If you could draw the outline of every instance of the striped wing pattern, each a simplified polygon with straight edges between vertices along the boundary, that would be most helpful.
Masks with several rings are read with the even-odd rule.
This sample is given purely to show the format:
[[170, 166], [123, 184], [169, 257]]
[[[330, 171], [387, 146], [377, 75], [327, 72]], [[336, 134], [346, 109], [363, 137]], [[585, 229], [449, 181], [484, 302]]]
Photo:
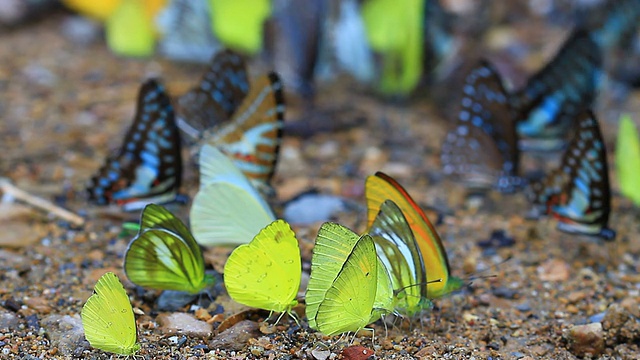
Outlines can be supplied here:
[[116, 203], [123, 206], [128, 210], [141, 208], [148, 203], [154, 202], [159, 203], [175, 200], [181, 181], [182, 165], [179, 134], [170, 100], [163, 87], [157, 80], [152, 79], [145, 82], [140, 89], [136, 114], [132, 125], [125, 136], [124, 144], [115, 154], [107, 159], [106, 163], [91, 180], [87, 188], [90, 200], [100, 205]]

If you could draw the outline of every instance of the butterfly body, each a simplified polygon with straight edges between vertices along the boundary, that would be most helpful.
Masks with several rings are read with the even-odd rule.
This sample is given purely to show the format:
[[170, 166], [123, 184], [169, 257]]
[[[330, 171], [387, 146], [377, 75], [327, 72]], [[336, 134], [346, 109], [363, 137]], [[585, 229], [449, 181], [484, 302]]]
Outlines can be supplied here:
[[607, 227], [610, 210], [610, 189], [605, 145], [596, 119], [590, 111], [584, 111], [577, 119], [577, 129], [562, 159], [560, 167], [552, 172], [540, 182], [532, 183], [530, 197], [539, 212], [550, 214], [559, 220], [558, 228], [562, 231], [600, 237], [606, 240], [614, 240], [615, 232]]
[[81, 314], [85, 335], [91, 346], [101, 350], [123, 355], [133, 355], [140, 349], [140, 345], [137, 341], [136, 324], [132, 308], [128, 297], [122, 284], [114, 273], [108, 271], [98, 281], [95, 286], [93, 295], [91, 295], [83, 307]]
[[602, 69], [602, 56], [600, 48], [593, 40], [588, 32], [579, 29], [573, 32], [552, 60], [528, 80], [524, 88], [516, 93], [513, 100], [517, 113], [517, 131], [521, 138], [520, 147], [524, 149], [549, 150], [555, 150], [562, 147], [568, 132], [574, 124], [573, 120], [581, 111], [592, 107], [599, 86]]
[[151, 202], [167, 202], [175, 199], [181, 182], [182, 166], [179, 135], [174, 116], [173, 108], [163, 86], [153, 79], [142, 84], [138, 100], [137, 112], [132, 125], [125, 136], [124, 144], [116, 154], [108, 158], [105, 164], [91, 180], [87, 188], [89, 199], [100, 205], [115, 203], [129, 210], [140, 208]]
[[511, 192], [523, 185], [523, 180], [518, 177], [519, 155], [517, 144], [518, 139], [513, 118], [514, 114], [507, 93], [497, 72], [487, 61], [481, 61], [469, 73], [466, 78], [460, 108], [454, 129], [448, 133], [442, 145], [441, 158], [444, 173], [461, 179], [466, 186], [473, 189], [486, 189], [494, 187], [504, 192]]

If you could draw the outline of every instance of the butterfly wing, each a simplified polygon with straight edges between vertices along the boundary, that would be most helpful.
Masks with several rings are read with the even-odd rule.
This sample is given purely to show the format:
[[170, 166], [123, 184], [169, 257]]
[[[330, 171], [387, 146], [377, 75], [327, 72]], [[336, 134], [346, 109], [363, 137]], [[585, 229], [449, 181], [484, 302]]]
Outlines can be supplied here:
[[640, 141], [636, 127], [629, 115], [623, 115], [620, 120], [615, 152], [616, 172], [622, 194], [632, 200], [638, 206], [640, 206], [640, 189], [637, 185], [640, 174]]
[[327, 222], [322, 225], [318, 232], [314, 246], [311, 264], [311, 274], [305, 295], [306, 313], [310, 327], [317, 329], [316, 318], [318, 312], [318, 308], [324, 299], [327, 291], [333, 283], [337, 275], [360, 237], [349, 229], [339, 224]]
[[201, 171], [200, 188], [193, 201], [190, 213], [190, 220], [193, 233], [198, 243], [205, 246], [229, 244], [234, 245], [244, 244], [248, 242], [263, 228], [275, 220], [275, 216], [269, 206], [259, 193], [236, 167], [231, 160], [214, 147], [205, 144], [202, 148], [200, 155], [200, 167]]
[[152, 202], [159, 203], [175, 200], [181, 182], [182, 166], [179, 135], [170, 101], [162, 85], [152, 79], [142, 85], [138, 99], [137, 112], [132, 125], [125, 136], [124, 144], [114, 156], [108, 158], [105, 164], [92, 179], [87, 189], [91, 200], [100, 205], [115, 203], [123, 205], [126, 210], [134, 210]]
[[529, 79], [524, 88], [516, 94], [514, 100], [517, 111], [517, 130], [521, 137], [530, 138], [524, 139], [521, 144], [523, 148], [551, 149], [556, 148], [563, 142], [568, 132], [574, 125], [574, 120], [579, 113], [592, 105], [599, 85], [602, 68], [602, 57], [601, 50], [586, 31], [576, 30], [565, 42], [554, 58], [541, 70]]
[[402, 211], [416, 239], [426, 270], [427, 282], [440, 281], [427, 286], [428, 298], [436, 298], [462, 287], [462, 282], [459, 278], [450, 276], [450, 269], [447, 256], [439, 236], [435, 229], [422, 210], [401, 185], [389, 176], [378, 171], [374, 176], [369, 176], [366, 181], [365, 188], [368, 212], [368, 228], [370, 229], [376, 218], [381, 205], [387, 200], [392, 200]]
[[92, 347], [102, 350], [122, 355], [133, 355], [141, 348], [137, 341], [136, 325], [132, 308], [124, 288], [116, 275], [111, 272], [107, 272], [98, 281], [95, 286], [93, 295], [91, 295], [83, 307], [81, 314], [85, 335]]
[[205, 131], [229, 120], [236, 111], [249, 91], [249, 82], [244, 59], [238, 54], [225, 49], [214, 56], [207, 71], [202, 77], [198, 85], [178, 99], [178, 124], [183, 134], [192, 142], [199, 140]]
[[356, 332], [366, 326], [370, 321], [376, 296], [378, 268], [379, 263], [376, 256], [375, 246], [370, 236], [365, 234], [358, 239], [350, 254], [339, 264], [341, 267], [334, 280], [326, 291], [324, 298], [319, 304], [317, 313], [315, 317], [315, 323], [319, 331], [329, 336], [346, 332]]
[[252, 84], [249, 92], [229, 123], [221, 128], [207, 133], [204, 138], [205, 143], [216, 147], [232, 159], [237, 167], [248, 177], [260, 191], [263, 187], [270, 188], [269, 184], [274, 172], [278, 156], [284, 119], [284, 100], [281, 81], [275, 73], [271, 73], [255, 80]]
[[173, 290], [194, 293], [200, 292], [210, 280], [205, 277], [204, 266], [204, 260], [200, 248], [191, 234], [183, 223], [163, 207], [153, 204], [146, 206], [143, 212], [140, 232], [130, 243], [125, 254], [124, 266], [128, 277], [132, 282], [140, 286], [166, 290]]
[[374, 241], [377, 253], [385, 268], [389, 270], [392, 290], [399, 295], [397, 306], [400, 312], [407, 315], [412, 316], [423, 308], [423, 303], [427, 298], [427, 282], [425, 266], [417, 243], [409, 225], [400, 208], [392, 200], [385, 200], [382, 205], [369, 231]]
[[460, 110], [453, 130], [448, 133], [442, 145], [441, 158], [444, 173], [455, 176], [463, 180], [468, 187], [482, 189], [496, 187], [503, 192], [511, 192], [523, 182], [518, 176], [519, 155], [517, 147], [517, 135], [513, 118], [513, 113], [507, 93], [497, 72], [487, 61], [482, 61], [470, 71], [465, 80]]
[[301, 262], [299, 246], [294, 233], [284, 220], [276, 220], [258, 233], [249, 244], [245, 244], [236, 248], [229, 257], [224, 267], [224, 280], [227, 291], [234, 300], [242, 304], [253, 307], [278, 312], [288, 312], [297, 304], [296, 296], [300, 287], [301, 273]]
[[561, 166], [550, 174], [541, 182], [532, 185], [532, 197], [534, 204], [546, 208], [546, 212], [550, 213], [559, 219], [558, 228], [564, 231], [602, 237], [606, 240], [613, 240], [615, 232], [607, 227], [610, 210], [610, 188], [605, 145], [596, 119], [591, 111], [584, 111], [577, 119], [578, 128], [562, 159]]

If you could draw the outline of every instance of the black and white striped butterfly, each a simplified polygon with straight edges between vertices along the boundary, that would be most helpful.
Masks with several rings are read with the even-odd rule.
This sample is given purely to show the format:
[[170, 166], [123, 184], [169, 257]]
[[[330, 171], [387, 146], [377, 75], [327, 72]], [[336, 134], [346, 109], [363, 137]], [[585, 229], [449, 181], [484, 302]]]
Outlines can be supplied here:
[[569, 131], [574, 125], [574, 120], [579, 113], [585, 109], [592, 107], [599, 86], [602, 64], [602, 57], [600, 49], [585, 30], [576, 30], [571, 34], [551, 61], [529, 79], [525, 87], [516, 93], [513, 98], [517, 116], [516, 120], [518, 133], [521, 137], [520, 144], [520, 149], [541, 150], [549, 151], [561, 149], [564, 145]]
[[91, 180], [87, 188], [90, 200], [100, 205], [114, 204], [122, 205], [125, 210], [139, 209], [152, 202], [157, 203], [169, 202], [176, 198], [181, 182], [182, 166], [179, 131], [175, 122], [174, 110], [163, 86], [156, 79], [150, 79], [141, 86], [138, 98], [136, 114], [133, 123], [126, 134], [123, 145], [114, 155], [109, 157], [104, 165]]
[[503, 192], [511, 192], [524, 184], [523, 180], [518, 177], [519, 155], [517, 144], [517, 136], [509, 97], [496, 70], [486, 61], [482, 60], [470, 71], [465, 80], [460, 110], [455, 122], [455, 128], [448, 133], [441, 149], [441, 161], [444, 173], [459, 178], [467, 187], [478, 190], [484, 190], [494, 187]]
[[615, 239], [615, 232], [608, 227], [608, 223], [611, 207], [609, 179], [605, 145], [596, 119], [591, 111], [585, 110], [577, 116], [575, 133], [566, 150], [562, 159], [560, 167], [552, 171], [541, 181], [533, 183], [530, 189], [529, 196], [534, 205], [534, 215], [545, 214], [550, 214], [559, 220], [558, 229], [570, 233], [584, 234], [591, 236], [597, 236], [609, 241]]

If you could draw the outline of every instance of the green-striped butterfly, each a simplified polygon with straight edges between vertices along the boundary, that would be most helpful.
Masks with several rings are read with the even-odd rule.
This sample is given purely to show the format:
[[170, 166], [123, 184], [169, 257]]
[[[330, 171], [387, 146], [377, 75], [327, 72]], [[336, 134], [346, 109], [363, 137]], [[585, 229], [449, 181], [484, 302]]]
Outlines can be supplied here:
[[200, 189], [194, 198], [190, 213], [190, 219], [193, 233], [198, 243], [205, 246], [222, 245], [236, 245], [248, 243], [260, 230], [275, 220], [275, 216], [269, 206], [256, 189], [230, 159], [215, 147], [205, 144], [202, 148], [200, 154]]
[[166, 290], [174, 290], [197, 294], [214, 282], [213, 277], [205, 274], [204, 259], [199, 246], [185, 225], [169, 211], [160, 205], [150, 204], [144, 208], [142, 213], [139, 233], [130, 243], [125, 254], [124, 267], [128, 278], [134, 283], [140, 286]]
[[310, 327], [328, 335], [332, 335], [347, 332], [356, 332], [368, 324], [375, 321], [385, 314], [393, 312], [393, 292], [387, 270], [377, 256], [374, 243], [368, 234], [359, 236], [343, 226], [335, 223], [326, 223], [321, 226], [317, 236], [312, 258], [311, 274], [306, 293], [306, 313]]
[[412, 316], [424, 309], [430, 309], [432, 304], [427, 295], [427, 276], [424, 263], [418, 245], [411, 229], [405, 217], [399, 207], [391, 200], [386, 200], [382, 204], [378, 213], [369, 231], [375, 243], [377, 252], [381, 261], [389, 271], [392, 286], [396, 300], [395, 310], [404, 315]]
[[[403, 187], [391, 177], [381, 172], [377, 172], [376, 174], [367, 178], [365, 188], [368, 211], [368, 228], [372, 228], [382, 204], [387, 200], [392, 200], [401, 210], [412, 231], [419, 248], [419, 252], [426, 271], [427, 297], [431, 299], [440, 297], [462, 287], [463, 281], [459, 278], [451, 276], [447, 255], [440, 238], [435, 229], [422, 210]], [[408, 252], [403, 255], [414, 257], [416, 253]], [[384, 252], [380, 252], [378, 256], [385, 257]], [[388, 262], [392, 263], [396, 260], [390, 258]], [[423, 275], [416, 275], [417, 279]]]
[[224, 268], [224, 280], [227, 291], [234, 300], [245, 305], [271, 311], [291, 314], [291, 310], [297, 303], [296, 296], [300, 287], [301, 275], [301, 260], [298, 242], [288, 223], [283, 220], [276, 220], [260, 231], [250, 243], [242, 245], [236, 248], [229, 257]]
[[122, 284], [116, 275], [111, 272], [106, 272], [98, 281], [95, 286], [94, 291], [83, 307], [81, 314], [85, 336], [92, 347], [121, 355], [133, 355], [140, 349], [140, 345], [137, 341], [136, 323], [130, 301]]
[[636, 206], [640, 206], [640, 188], [638, 185], [640, 178], [640, 141], [638, 137], [638, 132], [635, 125], [629, 115], [623, 115], [620, 120], [616, 146], [615, 159], [617, 176], [621, 191], [624, 196], [632, 200]]

